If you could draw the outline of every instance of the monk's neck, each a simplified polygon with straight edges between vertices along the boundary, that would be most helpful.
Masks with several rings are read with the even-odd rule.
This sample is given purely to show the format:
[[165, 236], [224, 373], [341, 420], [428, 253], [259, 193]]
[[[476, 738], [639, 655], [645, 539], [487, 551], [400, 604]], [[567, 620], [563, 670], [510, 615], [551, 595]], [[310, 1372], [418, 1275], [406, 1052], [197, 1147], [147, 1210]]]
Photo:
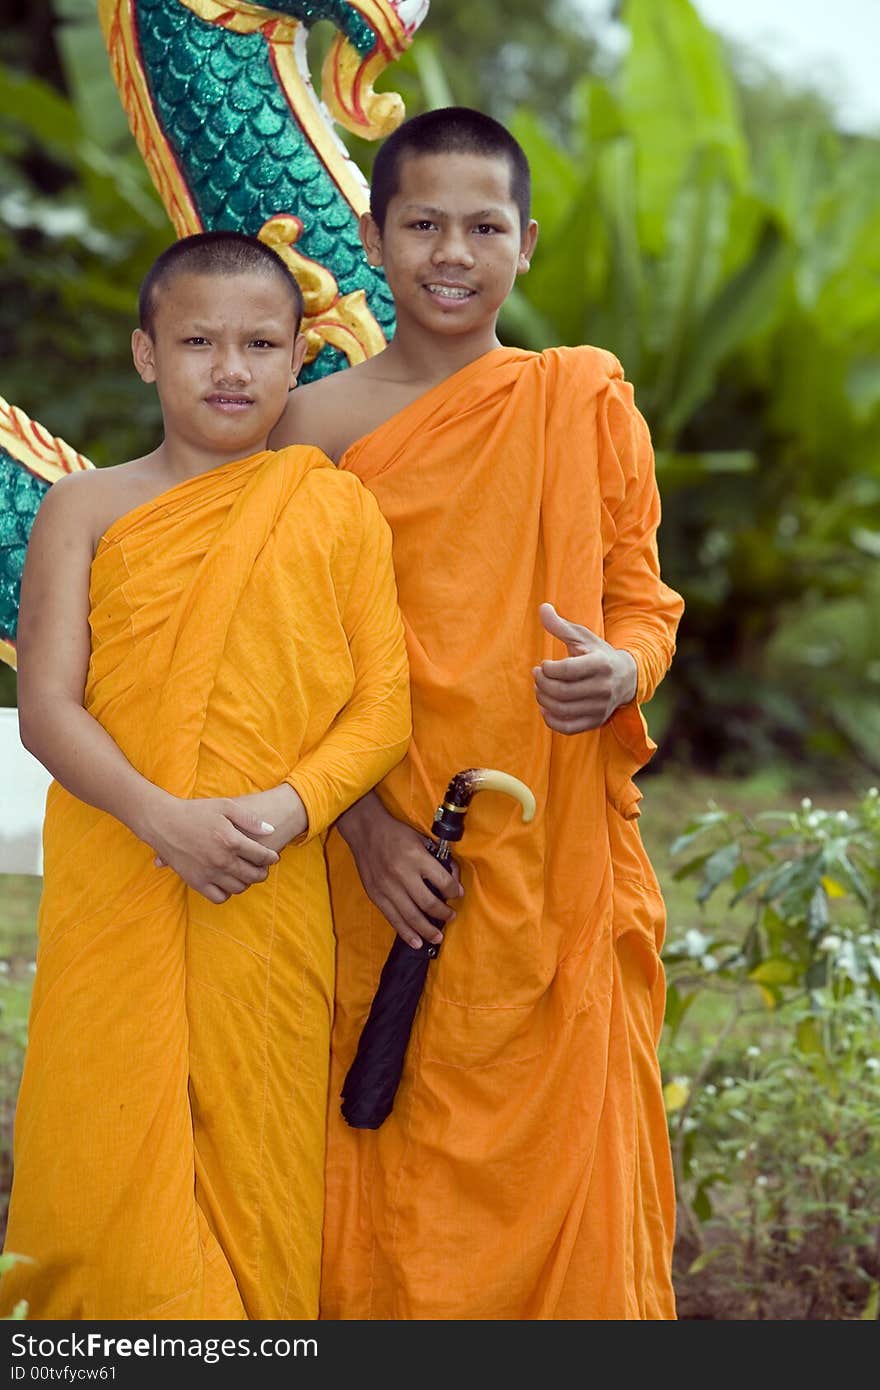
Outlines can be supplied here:
[[382, 354], [384, 370], [392, 373], [398, 380], [429, 389], [453, 375], [492, 350], [502, 346], [494, 331], [476, 337], [464, 339], [432, 337], [427, 340], [416, 334], [409, 334], [399, 328], [388, 347]]

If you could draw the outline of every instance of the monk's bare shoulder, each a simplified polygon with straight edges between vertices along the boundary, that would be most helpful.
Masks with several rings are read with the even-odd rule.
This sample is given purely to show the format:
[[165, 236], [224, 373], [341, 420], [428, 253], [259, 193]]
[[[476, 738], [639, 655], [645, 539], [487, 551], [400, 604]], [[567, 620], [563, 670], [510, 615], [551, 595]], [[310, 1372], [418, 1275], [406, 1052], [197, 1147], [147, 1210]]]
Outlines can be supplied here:
[[62, 532], [82, 543], [87, 543], [93, 552], [103, 534], [117, 518], [140, 504], [155, 486], [148, 459], [137, 459], [130, 462], [108, 467], [86, 469], [60, 477], [48, 490], [40, 505], [33, 527], [45, 532]]
[[309, 445], [321, 450], [337, 464], [345, 447], [341, 446], [339, 413], [346, 408], [345, 393], [341, 388], [341, 378], [348, 375], [347, 370], [305, 385], [299, 385], [290, 393], [284, 411], [269, 436], [268, 446], [275, 450], [294, 445]]
[[387, 370], [382, 353], [363, 362], [293, 390], [283, 413], [269, 438], [269, 447], [276, 449], [295, 444], [306, 444], [319, 448], [337, 463], [352, 443], [376, 429], [420, 393], [423, 387], [398, 379]]

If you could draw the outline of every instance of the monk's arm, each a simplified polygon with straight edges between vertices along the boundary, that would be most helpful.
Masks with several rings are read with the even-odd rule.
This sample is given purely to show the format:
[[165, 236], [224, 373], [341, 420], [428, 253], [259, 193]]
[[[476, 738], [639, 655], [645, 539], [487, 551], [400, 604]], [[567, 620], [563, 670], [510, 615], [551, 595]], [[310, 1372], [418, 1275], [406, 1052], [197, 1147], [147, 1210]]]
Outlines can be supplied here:
[[535, 696], [547, 726], [568, 735], [594, 729], [610, 721], [616, 734], [644, 761], [650, 754], [638, 705], [650, 698], [671, 662], [683, 600], [660, 580], [656, 535], [661, 513], [648, 426], [635, 406], [631, 386], [617, 375], [609, 379], [597, 402], [597, 464], [603, 512], [603, 531], [607, 528], [613, 538], [604, 558], [603, 637], [572, 620], [577, 616], [557, 614], [551, 604], [542, 604], [539, 614], [544, 627], [567, 645], [568, 655], [560, 660], [546, 660], [533, 669]]
[[251, 814], [217, 800], [188, 802], [172, 796], [139, 774], [104, 728], [83, 707], [91, 646], [89, 622], [89, 582], [95, 538], [95, 488], [101, 482], [83, 473], [60, 480], [48, 490], [32, 526], [22, 578], [17, 649], [18, 712], [21, 741], [59, 783], [79, 799], [115, 817], [156, 850], [189, 884], [217, 903], [266, 875], [266, 866], [278, 857], [252, 838], [263, 833]]
[[657, 544], [657, 532], [660, 521], [660, 502], [655, 473], [653, 450], [647, 425], [634, 403], [631, 385], [621, 380], [612, 380], [603, 396], [598, 417], [600, 481], [604, 495], [614, 498], [609, 508], [615, 538], [606, 556], [604, 568], [605, 592], [603, 603], [606, 640], [616, 648], [628, 650], [634, 658], [638, 674], [635, 701], [640, 704], [650, 699], [672, 662], [677, 628], [684, 608], [683, 599], [661, 580]]
[[287, 780], [300, 797], [308, 813], [308, 837], [321, 833], [400, 761], [409, 746], [411, 723], [408, 662], [392, 564], [390, 531], [371, 493], [358, 485], [351, 513], [350, 547], [357, 547], [357, 559], [342, 615], [354, 669], [354, 690], [318, 745], [307, 753], [291, 771]]

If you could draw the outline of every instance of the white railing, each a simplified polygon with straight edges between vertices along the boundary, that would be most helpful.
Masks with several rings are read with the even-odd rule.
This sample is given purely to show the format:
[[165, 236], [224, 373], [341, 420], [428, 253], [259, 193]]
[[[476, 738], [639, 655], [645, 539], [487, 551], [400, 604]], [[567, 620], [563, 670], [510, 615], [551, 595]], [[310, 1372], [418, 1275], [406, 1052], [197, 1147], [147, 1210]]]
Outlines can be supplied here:
[[24, 874], [40, 876], [42, 872], [42, 829], [46, 791], [51, 781], [50, 773], [20, 744], [17, 709], [0, 707], [0, 874]]

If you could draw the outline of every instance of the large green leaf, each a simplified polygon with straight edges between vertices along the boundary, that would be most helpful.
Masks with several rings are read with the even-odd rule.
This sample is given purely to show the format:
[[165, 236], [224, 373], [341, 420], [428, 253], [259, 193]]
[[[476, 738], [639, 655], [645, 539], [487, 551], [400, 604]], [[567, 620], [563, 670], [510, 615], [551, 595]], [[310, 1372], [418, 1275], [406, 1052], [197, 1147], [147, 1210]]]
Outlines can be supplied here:
[[784, 289], [792, 264], [791, 246], [776, 226], [769, 222], [754, 257], [746, 267], [726, 283], [704, 313], [698, 327], [692, 352], [684, 362], [672, 396], [658, 423], [660, 440], [665, 444], [671, 442], [712, 388], [718, 366], [749, 338], [765, 330], [780, 311]]
[[641, 241], [648, 251], [659, 254], [663, 247], [669, 209], [697, 152], [712, 148], [719, 150], [734, 186], [744, 183], [748, 175], [748, 155], [732, 83], [718, 39], [700, 20], [689, 0], [626, 0], [622, 14], [630, 34], [630, 45], [623, 64], [621, 86], [624, 115], [637, 147], [639, 222]]

